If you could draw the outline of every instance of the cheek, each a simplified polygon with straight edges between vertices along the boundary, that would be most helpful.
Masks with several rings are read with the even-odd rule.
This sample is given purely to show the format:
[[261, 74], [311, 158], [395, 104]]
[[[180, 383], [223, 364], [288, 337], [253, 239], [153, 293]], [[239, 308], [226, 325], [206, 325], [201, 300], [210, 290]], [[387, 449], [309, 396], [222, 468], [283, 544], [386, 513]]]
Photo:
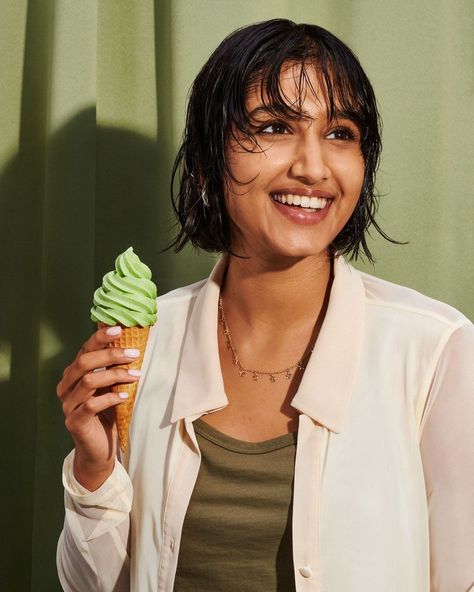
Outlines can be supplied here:
[[245, 153], [233, 153], [228, 159], [229, 169], [236, 181], [231, 180], [230, 187], [233, 193], [238, 195], [249, 190], [254, 184], [258, 182], [264, 168], [265, 163], [263, 154]]
[[347, 159], [339, 169], [339, 176], [344, 192], [358, 197], [360, 193], [363, 184], [365, 171], [365, 167], [363, 158], [353, 158]]
[[287, 169], [291, 156], [287, 147], [277, 145], [273, 145], [260, 150], [257, 148], [255, 152], [247, 152], [242, 149], [233, 149], [229, 151], [227, 156], [230, 169], [233, 175], [242, 185], [232, 182], [233, 190], [240, 194], [244, 191], [258, 190], [262, 188], [278, 174]]

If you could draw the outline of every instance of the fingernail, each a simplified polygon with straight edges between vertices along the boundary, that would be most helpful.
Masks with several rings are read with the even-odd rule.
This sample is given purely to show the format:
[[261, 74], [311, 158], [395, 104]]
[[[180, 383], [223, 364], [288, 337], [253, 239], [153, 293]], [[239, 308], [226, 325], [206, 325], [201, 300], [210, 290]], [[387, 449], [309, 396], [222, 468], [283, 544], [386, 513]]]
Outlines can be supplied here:
[[121, 399], [125, 399], [129, 398], [129, 394], [125, 392], [121, 392], [120, 394], [119, 392], [119, 396]]
[[107, 335], [117, 335], [121, 333], [121, 327], [119, 326], [114, 326], [107, 329], [106, 332]]
[[135, 376], [139, 376], [141, 375], [141, 371], [138, 369], [129, 369], [128, 372], [130, 375]]
[[125, 349], [123, 353], [124, 355], [125, 356], [131, 358], [138, 358], [140, 354], [139, 350], [137, 349]]

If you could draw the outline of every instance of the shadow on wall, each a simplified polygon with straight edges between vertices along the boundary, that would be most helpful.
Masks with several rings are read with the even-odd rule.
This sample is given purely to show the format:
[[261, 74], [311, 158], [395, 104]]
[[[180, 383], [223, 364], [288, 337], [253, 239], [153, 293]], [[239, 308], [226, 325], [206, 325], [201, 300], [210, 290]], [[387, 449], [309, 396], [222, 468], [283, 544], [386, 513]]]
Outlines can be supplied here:
[[188, 251], [179, 256], [161, 252], [169, 240], [172, 217], [169, 199], [169, 171], [172, 155], [165, 163], [158, 155], [171, 153], [170, 146], [159, 146], [149, 139], [127, 130], [97, 127], [95, 109], [82, 111], [44, 143], [21, 150], [7, 165], [0, 175], [0, 232], [3, 256], [2, 273], [2, 305], [0, 309], [0, 395], [3, 408], [0, 436], [3, 484], [0, 490], [3, 536], [0, 570], [2, 584], [10, 590], [60, 590], [55, 567], [55, 550], [63, 519], [63, 498], [60, 472], [63, 458], [72, 446], [55, 393], [56, 384], [82, 344], [94, 330], [89, 314], [93, 292], [105, 272], [112, 268], [116, 255], [131, 245], [151, 268], [160, 293], [205, 276], [212, 262], [210, 257], [193, 258], [192, 265], [180, 265], [182, 278], [173, 273], [178, 259], [185, 262], [191, 257]]

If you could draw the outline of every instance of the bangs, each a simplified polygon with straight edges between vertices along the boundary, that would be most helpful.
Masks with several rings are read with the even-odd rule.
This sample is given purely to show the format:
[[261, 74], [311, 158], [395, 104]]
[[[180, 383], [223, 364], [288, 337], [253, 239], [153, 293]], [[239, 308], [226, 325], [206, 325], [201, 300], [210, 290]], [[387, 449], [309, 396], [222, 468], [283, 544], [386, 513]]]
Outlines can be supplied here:
[[[324, 47], [306, 39], [301, 41], [302, 51], [295, 51], [295, 40], [287, 39], [288, 48], [284, 45], [272, 58], [269, 65], [261, 67], [255, 63], [255, 68], [242, 83], [243, 93], [232, 93], [236, 100], [230, 100], [228, 106], [229, 135], [245, 150], [249, 148], [244, 145], [249, 142], [253, 145], [252, 150], [258, 147], [258, 142], [254, 134], [255, 123], [247, 107], [247, 101], [250, 93], [257, 91], [262, 109], [273, 117], [289, 121], [298, 120], [305, 116], [303, 105], [309, 92], [317, 102], [326, 106], [326, 115], [329, 123], [341, 116], [350, 119], [357, 125], [361, 133], [361, 148], [367, 135], [367, 131], [378, 114], [369, 108], [371, 102], [364, 92], [366, 86], [345, 55], [329, 54]], [[296, 101], [287, 96], [282, 87], [282, 73], [288, 71], [293, 72], [296, 91]], [[315, 89], [308, 72], [316, 73], [319, 88]], [[239, 131], [243, 138], [236, 137], [235, 130]]]

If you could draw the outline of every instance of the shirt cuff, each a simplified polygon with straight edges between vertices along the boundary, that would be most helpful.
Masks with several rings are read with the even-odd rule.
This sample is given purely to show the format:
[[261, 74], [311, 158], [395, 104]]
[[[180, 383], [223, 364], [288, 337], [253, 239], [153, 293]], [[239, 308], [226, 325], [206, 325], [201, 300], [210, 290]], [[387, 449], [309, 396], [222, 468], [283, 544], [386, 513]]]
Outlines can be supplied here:
[[[110, 501], [117, 500], [118, 495], [123, 498], [123, 493], [128, 492], [132, 489], [131, 479], [122, 464], [115, 457], [115, 463], [113, 471], [103, 484], [96, 490], [92, 492], [87, 489], [78, 482], [74, 475], [73, 469], [75, 454], [75, 448], [66, 456], [63, 464], [62, 479], [63, 485], [67, 493], [71, 496], [73, 500], [83, 506], [107, 506]], [[129, 507], [126, 511], [130, 511]]]

